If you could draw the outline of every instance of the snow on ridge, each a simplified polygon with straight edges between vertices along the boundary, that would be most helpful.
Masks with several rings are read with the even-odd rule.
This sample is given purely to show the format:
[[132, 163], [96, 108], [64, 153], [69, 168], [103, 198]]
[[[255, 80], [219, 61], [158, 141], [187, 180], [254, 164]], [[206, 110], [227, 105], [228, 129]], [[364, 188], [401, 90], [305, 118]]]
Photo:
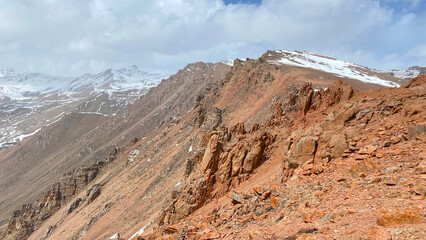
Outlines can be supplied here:
[[141, 70], [136, 66], [132, 66], [127, 68], [121, 68], [116, 70], [112, 69], [108, 69], [104, 71], [97, 74], [86, 74], [74, 79], [67, 87], [67, 91], [80, 91], [86, 89], [91, 88], [99, 90], [105, 90], [109, 89], [116, 90], [129, 90], [134, 89], [149, 88], [157, 86], [161, 81], [161, 80], [169, 77], [169, 75], [153, 74]]
[[170, 76], [167, 74], [152, 74], [141, 70], [134, 65], [130, 67], [117, 69], [108, 69], [96, 74], [85, 74], [79, 77], [63, 77], [53, 76], [41, 73], [35, 73], [29, 72], [21, 73], [17, 73], [12, 69], [0, 70], [0, 95], [8, 96], [13, 99], [22, 100], [43, 94], [49, 94], [54, 92], [70, 94], [86, 90], [87, 89], [93, 89], [101, 91], [109, 90], [123, 91], [137, 89], [144, 89], [157, 86], [162, 80]]
[[226, 60], [222, 60], [221, 63], [225, 64], [232, 67], [234, 64], [234, 60], [228, 59], [224, 59]]
[[417, 77], [420, 73], [420, 71], [416, 69], [407, 68], [409, 69], [399, 70], [391, 70], [390, 73], [392, 73], [395, 77], [405, 79], [411, 79]]
[[307, 52], [295, 52], [280, 50], [276, 51], [276, 53], [282, 54], [282, 58], [277, 60], [271, 60], [268, 62], [279, 65], [282, 64], [287, 65], [314, 69], [335, 74], [341, 77], [345, 77], [362, 81], [368, 83], [376, 84], [388, 87], [399, 87], [400, 85], [394, 82], [383, 79], [377, 76], [372, 76], [367, 68], [354, 63], [336, 59], [330, 58]]

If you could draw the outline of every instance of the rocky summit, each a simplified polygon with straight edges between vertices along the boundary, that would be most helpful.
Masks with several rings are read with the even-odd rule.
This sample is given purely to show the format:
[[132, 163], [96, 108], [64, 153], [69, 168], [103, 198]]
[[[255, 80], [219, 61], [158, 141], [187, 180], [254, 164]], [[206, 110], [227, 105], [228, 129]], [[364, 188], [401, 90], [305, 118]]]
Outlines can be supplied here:
[[[9, 216], [3, 220], [0, 239], [127, 239], [131, 240], [156, 239], [424, 239], [426, 219], [426, 75], [419, 75], [409, 80], [396, 71], [388, 72], [372, 70], [362, 66], [306, 52], [268, 51], [257, 59], [235, 60], [232, 65], [197, 63], [189, 65], [151, 89], [137, 101], [113, 116], [73, 113], [37, 133], [18, 145], [8, 149], [0, 160], [2, 192], [9, 192], [0, 198], [1, 214]], [[45, 174], [49, 171], [57, 171], [53, 176]]]

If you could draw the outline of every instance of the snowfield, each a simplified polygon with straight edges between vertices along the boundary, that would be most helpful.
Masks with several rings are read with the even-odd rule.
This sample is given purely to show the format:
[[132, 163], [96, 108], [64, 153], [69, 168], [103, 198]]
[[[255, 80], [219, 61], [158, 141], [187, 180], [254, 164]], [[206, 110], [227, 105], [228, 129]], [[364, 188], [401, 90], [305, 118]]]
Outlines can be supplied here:
[[321, 56], [312, 53], [306, 52], [287, 51], [279, 50], [275, 52], [283, 56], [278, 60], [270, 60], [269, 63], [281, 65], [280, 64], [300, 67], [313, 69], [335, 74], [338, 76], [343, 77], [354, 79], [364, 82], [369, 83], [376, 84], [388, 87], [399, 87], [400, 85], [394, 82], [383, 79], [378, 76], [380, 72], [377, 72], [377, 76], [371, 74], [372, 70], [354, 63]]

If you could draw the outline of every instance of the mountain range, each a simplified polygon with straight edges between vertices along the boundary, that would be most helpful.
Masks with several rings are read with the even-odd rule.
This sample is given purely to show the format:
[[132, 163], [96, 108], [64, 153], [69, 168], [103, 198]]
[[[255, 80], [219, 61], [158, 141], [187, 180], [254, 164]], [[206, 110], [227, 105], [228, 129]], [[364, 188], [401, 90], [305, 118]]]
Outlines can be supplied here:
[[51, 124], [67, 114], [73, 112], [102, 114], [106, 115], [115, 114], [139, 98], [151, 88], [158, 84], [169, 75], [153, 74], [142, 71], [137, 66], [132, 66], [115, 70], [108, 69], [97, 74], [86, 74], [76, 78], [52, 76], [40, 73], [17, 73], [11, 69], [0, 71], [0, 147], [9, 147], [19, 142], [38, 131], [43, 126]]
[[[306, 52], [268, 51], [257, 59], [239, 59], [214, 63], [193, 63], [160, 81], [163, 77], [146, 73], [134, 67], [68, 79], [66, 84], [54, 87], [41, 87], [31, 92], [9, 90], [3, 94], [3, 111], [9, 116], [1, 136], [19, 130], [23, 141], [0, 148], [0, 193], [0, 239], [245, 239], [294, 239], [303, 238], [336, 239], [389, 238], [398, 233], [402, 239], [420, 239], [424, 234], [423, 224], [426, 209], [421, 204], [425, 196], [425, 99], [426, 78], [421, 74], [425, 68], [415, 67], [404, 70], [380, 71], [345, 61]], [[20, 74], [2, 71], [1, 75], [11, 83]], [[37, 78], [42, 83], [58, 77]], [[37, 122], [38, 129], [29, 128]]]

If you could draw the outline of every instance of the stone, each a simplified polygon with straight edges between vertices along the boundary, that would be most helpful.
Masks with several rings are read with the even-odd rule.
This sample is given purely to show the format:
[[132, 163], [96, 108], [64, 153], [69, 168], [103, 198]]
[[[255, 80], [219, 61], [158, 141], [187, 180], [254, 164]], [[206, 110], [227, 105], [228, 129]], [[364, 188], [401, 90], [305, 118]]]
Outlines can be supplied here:
[[330, 147], [330, 155], [331, 159], [330, 160], [336, 159], [342, 156], [343, 153], [347, 147], [346, 138], [344, 134], [337, 134], [333, 136], [332, 137], [329, 143]]
[[244, 123], [242, 122], [238, 122], [231, 130], [231, 132], [237, 135], [238, 136], [244, 135], [246, 132], [244, 125]]
[[369, 155], [371, 156], [377, 149], [377, 147], [372, 145], [368, 145], [359, 150], [358, 154], [363, 155]]
[[56, 225], [49, 225], [47, 229], [46, 230], [46, 237], [52, 236], [51, 235], [56, 228]]
[[413, 208], [407, 208], [401, 209], [395, 208], [397, 209], [381, 209], [378, 214], [377, 219], [377, 224], [381, 226], [390, 226], [404, 224], [420, 223], [422, 220], [421, 216], [418, 210]]
[[272, 207], [276, 209], [279, 208], [280, 204], [279, 206], [279, 202], [278, 198], [274, 197], [271, 196], [270, 198]]
[[262, 134], [254, 139], [253, 142], [252, 146], [246, 156], [244, 160], [243, 167], [242, 166], [243, 172], [244, 173], [251, 173], [259, 164], [261, 160], [262, 156], [265, 146], [265, 142], [267, 138], [266, 133], [262, 133]]
[[302, 214], [302, 220], [306, 223], [312, 223], [315, 218], [316, 218], [317, 212], [314, 210], [310, 210], [308, 211], [304, 211]]
[[67, 214], [69, 214], [73, 212], [80, 204], [82, 201], [82, 199], [81, 198], [77, 198], [68, 208], [67, 210]]
[[288, 153], [288, 158], [289, 166], [292, 168], [296, 168], [306, 163], [307, 162], [312, 162], [316, 148], [317, 143], [318, 139], [317, 137], [308, 136], [304, 137], [303, 137], [299, 140], [293, 144], [292, 144]]
[[415, 172], [418, 174], [426, 174], [426, 161], [421, 161], [423, 162], [420, 162], [418, 166], [415, 168]]
[[228, 155], [229, 160], [231, 163], [232, 167], [231, 176], [235, 177], [236, 176], [239, 174], [242, 168], [244, 160], [246, 156], [248, 151], [247, 152], [246, 146], [242, 143], [238, 143], [230, 152]]
[[398, 184], [398, 178], [394, 176], [387, 176], [383, 178], [383, 183], [386, 185], [390, 186], [394, 186]]
[[134, 149], [130, 151], [128, 157], [128, 162], [131, 163], [135, 160], [135, 158], [139, 156], [140, 152], [140, 150], [138, 149]]
[[418, 136], [425, 134], [426, 130], [426, 126], [424, 125], [420, 125], [418, 126], [410, 126], [408, 129], [408, 137], [410, 140], [414, 139]]
[[101, 193], [101, 188], [99, 186], [95, 186], [90, 190], [89, 190], [87, 195], [88, 195], [87, 203], [89, 204], [93, 202]]
[[175, 226], [169, 225], [162, 231], [166, 234], [173, 234], [178, 232], [178, 230]]
[[349, 170], [353, 178], [357, 177], [366, 176], [373, 173], [378, 172], [377, 168], [373, 162], [369, 159], [365, 159], [367, 160], [363, 160], [360, 162], [352, 165]]
[[229, 194], [225, 195], [231, 199], [233, 204], [242, 204], [247, 202], [242, 196], [234, 192], [230, 192], [232, 193], [227, 193]]
[[213, 134], [210, 138], [203, 157], [202, 159], [201, 166], [201, 170], [205, 173], [210, 169], [213, 173], [217, 171], [218, 165], [219, 156], [221, 149], [221, 144], [219, 141], [219, 137], [217, 134]]
[[268, 198], [271, 194], [272, 192], [269, 190], [265, 192], [259, 197], [264, 200]]

